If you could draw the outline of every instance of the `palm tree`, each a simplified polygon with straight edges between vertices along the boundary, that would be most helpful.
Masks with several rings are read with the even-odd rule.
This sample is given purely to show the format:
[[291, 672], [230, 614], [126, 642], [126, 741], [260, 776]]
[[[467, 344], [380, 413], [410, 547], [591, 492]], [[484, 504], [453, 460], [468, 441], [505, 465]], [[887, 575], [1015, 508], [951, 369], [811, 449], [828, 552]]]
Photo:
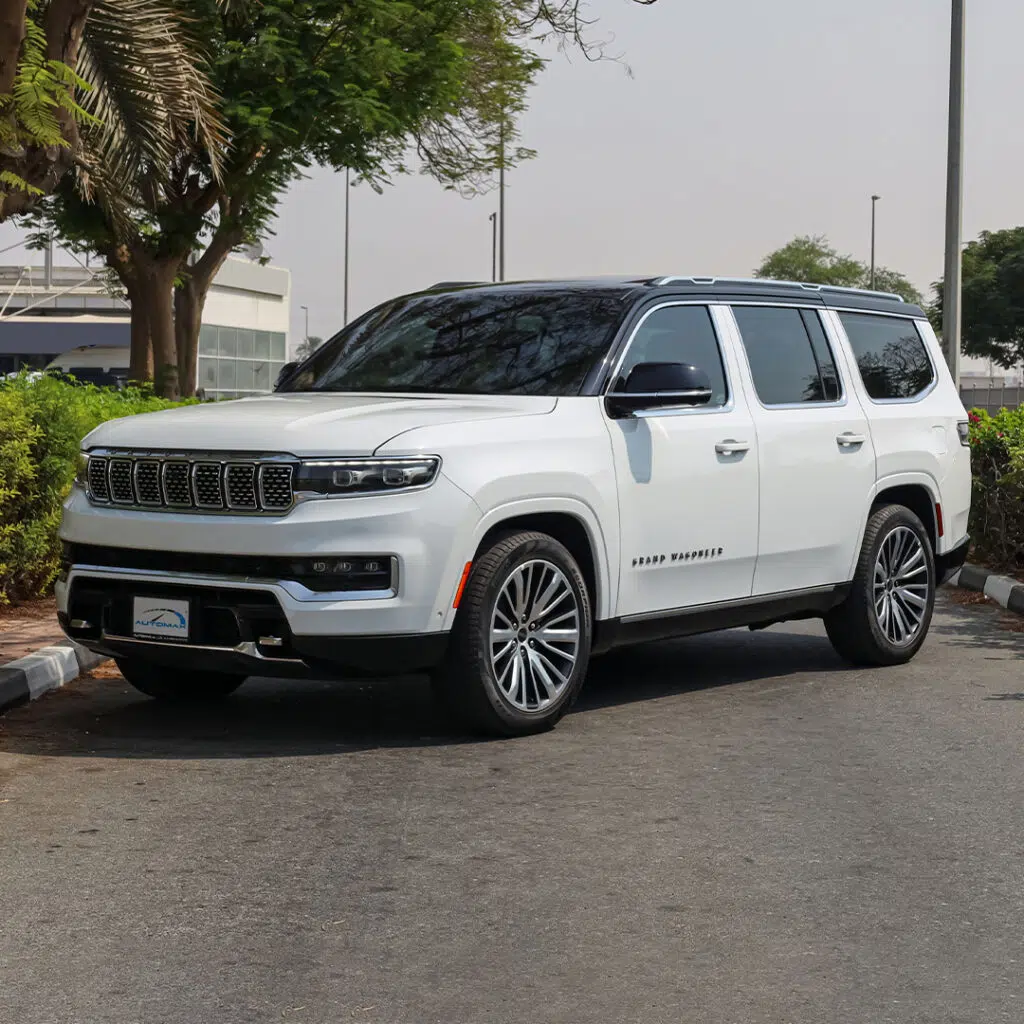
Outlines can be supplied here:
[[0, 0], [0, 221], [31, 208], [40, 197], [53, 191], [67, 172], [74, 170], [83, 197], [127, 208], [116, 200], [128, 184], [160, 177], [184, 142], [197, 139], [214, 155], [224, 150], [223, 130], [214, 93], [203, 70], [202, 46], [190, 29], [187, 0]]

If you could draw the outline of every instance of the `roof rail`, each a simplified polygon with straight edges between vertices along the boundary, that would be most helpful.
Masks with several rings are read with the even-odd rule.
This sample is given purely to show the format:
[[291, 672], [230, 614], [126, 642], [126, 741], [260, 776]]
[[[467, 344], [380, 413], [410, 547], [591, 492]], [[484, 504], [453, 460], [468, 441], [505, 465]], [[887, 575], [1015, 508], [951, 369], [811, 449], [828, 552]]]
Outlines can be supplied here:
[[655, 280], [654, 285], [661, 286], [676, 283], [688, 283], [700, 285], [729, 284], [741, 284], [780, 285], [799, 288], [810, 291], [825, 291], [854, 294], [870, 295], [875, 297], [904, 302], [904, 297], [898, 294], [874, 290], [792, 281], [787, 281], [763, 278], [701, 277], [689, 276], [667, 276]]
[[443, 281], [430, 286], [426, 290], [432, 290], [479, 285], [485, 282], [471, 281]]

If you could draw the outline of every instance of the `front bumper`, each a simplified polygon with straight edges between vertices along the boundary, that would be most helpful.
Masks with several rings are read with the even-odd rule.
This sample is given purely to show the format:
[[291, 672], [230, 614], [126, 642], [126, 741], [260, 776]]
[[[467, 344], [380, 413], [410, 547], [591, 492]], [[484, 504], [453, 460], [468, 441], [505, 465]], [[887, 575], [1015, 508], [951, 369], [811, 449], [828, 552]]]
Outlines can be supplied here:
[[[66, 585], [66, 605], [57, 615], [68, 637], [98, 654], [157, 664], [186, 671], [195, 670], [289, 678], [331, 678], [340, 675], [376, 677], [426, 671], [443, 661], [449, 634], [440, 632], [412, 635], [360, 636], [297, 635], [292, 631], [280, 603], [271, 590], [149, 582], [78, 575]], [[189, 601], [191, 634], [187, 643], [132, 636], [132, 600], [138, 594]]]
[[[69, 638], [99, 653], [214, 671], [283, 676], [391, 675], [428, 669], [442, 661], [447, 644], [446, 620], [465, 560], [463, 550], [480, 515], [475, 503], [442, 475], [430, 488], [416, 492], [304, 502], [282, 517], [182, 514], [94, 506], [76, 489], [66, 503], [60, 535], [72, 554], [55, 588], [61, 622]], [[286, 573], [291, 562], [315, 559], [356, 562], [372, 557], [388, 560], [392, 566], [386, 588], [325, 591]], [[134, 637], [131, 610], [133, 596], [187, 598], [195, 626], [187, 644]]]

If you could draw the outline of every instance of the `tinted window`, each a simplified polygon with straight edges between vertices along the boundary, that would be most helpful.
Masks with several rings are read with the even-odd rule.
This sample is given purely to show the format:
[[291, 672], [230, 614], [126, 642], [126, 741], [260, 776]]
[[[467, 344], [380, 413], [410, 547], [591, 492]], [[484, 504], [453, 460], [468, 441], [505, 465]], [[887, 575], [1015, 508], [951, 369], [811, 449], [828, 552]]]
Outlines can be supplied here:
[[934, 381], [934, 371], [921, 337], [913, 321], [899, 318], [856, 313], [841, 313], [840, 317], [854, 353], [865, 388], [872, 399], [892, 399], [911, 398], [923, 392]]
[[841, 396], [835, 362], [816, 313], [790, 308], [752, 307], [735, 307], [733, 311], [740, 329], [756, 391], [761, 402], [765, 406], [835, 401]]
[[644, 319], [634, 336], [619, 374], [620, 381], [624, 381], [630, 370], [637, 364], [643, 362], [672, 362], [692, 365], [704, 371], [711, 381], [712, 397], [708, 405], [721, 406], [727, 401], [728, 392], [720, 349], [709, 311], [705, 306], [678, 305], [663, 307], [654, 311]]
[[279, 390], [562, 395], [577, 395], [588, 373], [605, 355], [627, 307], [628, 292], [569, 288], [556, 291], [486, 290], [416, 296], [389, 303], [372, 311], [322, 346]]

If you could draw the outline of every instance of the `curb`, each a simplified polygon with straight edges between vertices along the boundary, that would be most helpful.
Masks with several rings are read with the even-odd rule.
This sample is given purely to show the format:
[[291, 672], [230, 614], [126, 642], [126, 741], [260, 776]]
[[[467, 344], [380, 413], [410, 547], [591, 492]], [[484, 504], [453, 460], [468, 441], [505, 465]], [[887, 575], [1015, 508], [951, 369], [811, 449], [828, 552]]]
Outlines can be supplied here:
[[949, 579], [949, 584], [976, 592], [982, 593], [1005, 609], [1020, 615], [1024, 615], [1024, 585], [1009, 577], [998, 575], [986, 569], [970, 565], [966, 565]]
[[0, 713], [35, 699], [72, 681], [83, 671], [87, 671], [106, 660], [103, 656], [95, 654], [69, 641], [48, 646], [0, 667]]

